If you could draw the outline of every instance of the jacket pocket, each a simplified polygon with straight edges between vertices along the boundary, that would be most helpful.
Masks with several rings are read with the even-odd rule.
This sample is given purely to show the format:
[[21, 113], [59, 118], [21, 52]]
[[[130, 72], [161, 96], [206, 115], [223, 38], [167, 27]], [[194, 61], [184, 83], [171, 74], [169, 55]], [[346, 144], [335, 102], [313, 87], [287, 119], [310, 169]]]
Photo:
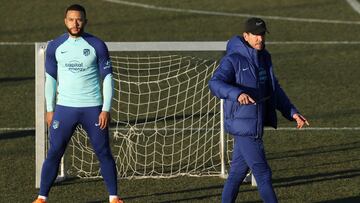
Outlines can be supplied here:
[[226, 115], [224, 115], [226, 119], [232, 119], [233, 117], [234, 107], [236, 104], [237, 103], [230, 100], [226, 100], [228, 99], [224, 100], [224, 105], [223, 110], [224, 108], [224, 114]]
[[237, 102], [234, 106], [233, 111], [233, 118], [237, 119], [238, 118], [245, 118], [243, 119], [252, 118], [257, 118], [257, 105], [251, 104], [246, 105], [242, 105], [238, 103]]
[[225, 130], [229, 133], [235, 136], [256, 136], [257, 128], [257, 119], [249, 118], [243, 118], [239, 119], [230, 119], [225, 121]]

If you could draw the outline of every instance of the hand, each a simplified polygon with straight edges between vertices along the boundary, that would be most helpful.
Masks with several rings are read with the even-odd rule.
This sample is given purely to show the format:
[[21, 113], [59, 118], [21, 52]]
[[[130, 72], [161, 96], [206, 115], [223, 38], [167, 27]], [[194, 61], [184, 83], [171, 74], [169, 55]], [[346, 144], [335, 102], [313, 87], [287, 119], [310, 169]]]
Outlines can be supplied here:
[[252, 104], [256, 102], [248, 95], [244, 93], [243, 93], [237, 98], [239, 99], [237, 99], [240, 104]]
[[47, 112], [46, 115], [46, 122], [48, 126], [49, 128], [53, 119], [54, 112]]
[[300, 129], [304, 126], [305, 123], [308, 127], [309, 125], [309, 124], [305, 117], [302, 116], [302, 115], [295, 113], [293, 116], [294, 119], [297, 123], [297, 128]]
[[102, 128], [102, 130], [106, 128], [107, 127], [109, 122], [110, 122], [110, 113], [105, 111], [102, 111], [99, 116], [99, 120], [98, 123], [101, 130]]

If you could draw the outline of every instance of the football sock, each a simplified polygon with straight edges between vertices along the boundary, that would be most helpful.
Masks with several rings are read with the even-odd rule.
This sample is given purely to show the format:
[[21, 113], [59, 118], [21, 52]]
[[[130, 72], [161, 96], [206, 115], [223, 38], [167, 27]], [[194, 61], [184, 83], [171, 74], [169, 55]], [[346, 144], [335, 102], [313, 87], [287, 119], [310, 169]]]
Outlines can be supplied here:
[[38, 198], [43, 199], [44, 199], [46, 202], [47, 198], [46, 196], [38, 195]]
[[114, 199], [119, 197], [116, 195], [110, 195], [109, 198], [109, 202], [110, 202]]

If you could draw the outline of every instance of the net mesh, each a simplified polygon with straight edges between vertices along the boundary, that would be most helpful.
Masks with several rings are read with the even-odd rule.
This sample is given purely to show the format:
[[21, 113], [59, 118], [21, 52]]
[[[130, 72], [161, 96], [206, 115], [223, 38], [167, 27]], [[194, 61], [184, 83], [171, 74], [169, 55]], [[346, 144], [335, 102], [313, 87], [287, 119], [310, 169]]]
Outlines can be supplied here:
[[[112, 55], [113, 73], [115, 83], [110, 128], [112, 137], [111, 141], [112, 151], [116, 162], [119, 178], [170, 177], [185, 175], [193, 176], [210, 175], [219, 175], [221, 170], [220, 149], [220, 100], [212, 96], [208, 88], [208, 81], [218, 64], [216, 60], [207, 60], [191, 56], [172, 55], [162, 56], [122, 56]], [[80, 125], [72, 138], [71, 145], [71, 165], [69, 173], [80, 177], [100, 177], [99, 163], [92, 149], [84, 129]]]

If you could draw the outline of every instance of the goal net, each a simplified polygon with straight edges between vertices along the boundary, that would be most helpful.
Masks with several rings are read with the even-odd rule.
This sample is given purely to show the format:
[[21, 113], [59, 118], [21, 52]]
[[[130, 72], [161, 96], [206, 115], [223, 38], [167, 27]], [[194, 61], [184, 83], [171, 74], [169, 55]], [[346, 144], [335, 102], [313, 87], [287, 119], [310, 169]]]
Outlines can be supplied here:
[[[222, 118], [221, 101], [211, 94], [208, 87], [208, 81], [216, 68], [221, 55], [225, 48], [225, 42], [154, 42], [152, 43], [107, 43], [110, 52], [113, 68], [113, 74], [115, 85], [112, 105], [110, 129], [111, 145], [117, 168], [119, 178], [173, 177], [182, 175], [195, 176], [226, 176], [225, 166], [229, 164], [232, 145], [232, 140], [225, 136], [222, 127]], [[65, 159], [65, 166], [60, 173], [61, 176], [100, 177], [99, 161], [93, 151], [85, 131], [82, 127], [78, 126], [69, 144]], [[43, 120], [39, 119], [36, 123], [37, 127], [36, 137], [36, 158], [37, 186], [39, 182], [42, 160], [46, 157], [47, 135]], [[36, 44], [37, 90], [44, 88], [39, 78], [43, 74], [43, 54], [46, 44]], [[41, 91], [37, 91], [37, 114], [44, 112], [44, 107], [40, 105], [43, 98]], [[216, 58], [212, 52], [218, 52]]]

